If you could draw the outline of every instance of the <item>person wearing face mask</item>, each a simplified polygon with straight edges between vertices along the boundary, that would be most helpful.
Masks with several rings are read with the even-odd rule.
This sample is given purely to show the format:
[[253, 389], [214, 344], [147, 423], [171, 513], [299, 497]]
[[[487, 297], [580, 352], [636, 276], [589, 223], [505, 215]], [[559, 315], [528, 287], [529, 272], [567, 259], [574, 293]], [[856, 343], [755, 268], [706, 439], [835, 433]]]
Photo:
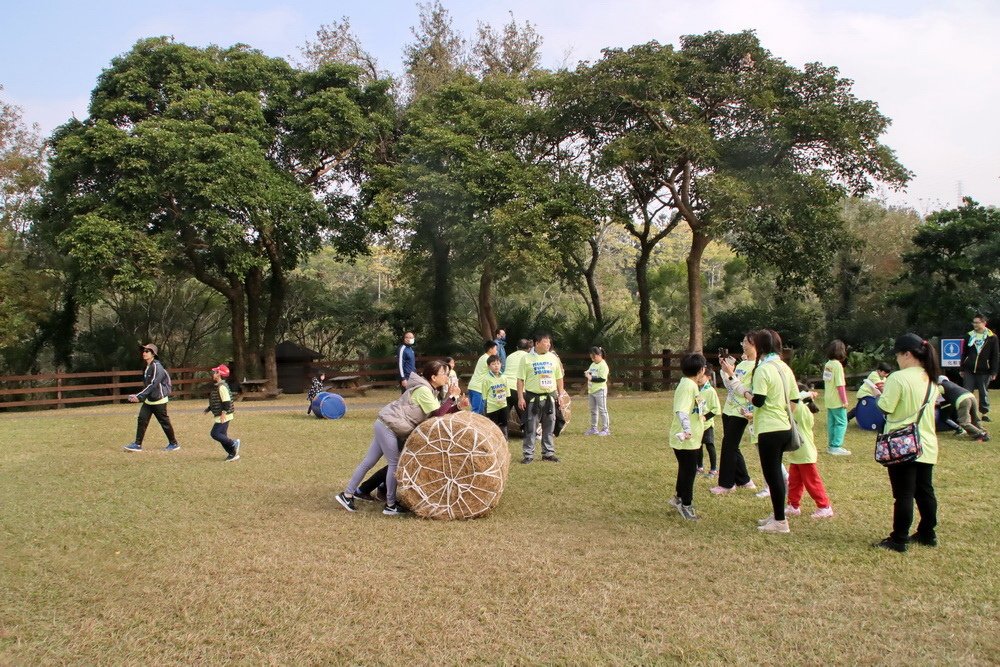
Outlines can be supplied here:
[[498, 328], [494, 334], [494, 341], [497, 347], [497, 351], [496, 353], [500, 360], [501, 364], [501, 373], [505, 372], [507, 354], [505, 349], [506, 333], [503, 328]]
[[415, 338], [413, 332], [406, 332], [403, 337], [403, 343], [399, 348], [397, 354], [397, 364], [401, 394], [406, 391], [409, 377], [416, 369], [414, 348]]

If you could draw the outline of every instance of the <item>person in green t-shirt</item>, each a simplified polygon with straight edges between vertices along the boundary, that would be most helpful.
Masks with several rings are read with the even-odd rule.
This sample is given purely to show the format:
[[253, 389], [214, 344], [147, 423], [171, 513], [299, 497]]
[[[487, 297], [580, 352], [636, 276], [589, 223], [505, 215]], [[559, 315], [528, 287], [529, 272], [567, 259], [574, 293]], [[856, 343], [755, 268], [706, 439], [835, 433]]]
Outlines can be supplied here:
[[848, 422], [854, 418], [861, 400], [868, 397], [877, 397], [881, 395], [885, 380], [892, 371], [892, 367], [887, 362], [879, 362], [875, 370], [868, 375], [856, 393], [857, 403], [847, 414], [847, 418]]
[[669, 500], [669, 504], [675, 508], [685, 520], [698, 520], [693, 505], [693, 488], [697, 472], [698, 456], [701, 449], [705, 413], [704, 402], [700, 395], [700, 387], [705, 381], [706, 358], [700, 354], [694, 353], [683, 356], [680, 366], [683, 376], [674, 391], [671, 427], [668, 436], [678, 464], [674, 496]]
[[[609, 367], [604, 358], [605, 354], [602, 347], [596, 346], [590, 348], [590, 356], [592, 363], [585, 373], [587, 380], [587, 388], [591, 417], [591, 426], [583, 435], [610, 436], [610, 421], [607, 406]], [[603, 428], [599, 426], [603, 422]]]
[[785, 511], [786, 485], [782, 457], [792, 440], [792, 425], [789, 415], [791, 407], [790, 400], [797, 395], [794, 373], [780, 357], [782, 343], [780, 335], [774, 330], [762, 329], [753, 333], [753, 339], [758, 355], [757, 364], [753, 372], [750, 399], [755, 407], [754, 416], [754, 432], [763, 475], [767, 484], [773, 511], [772, 515], [759, 521], [758, 530], [767, 533], [790, 533]]
[[815, 519], [833, 517], [833, 510], [817, 465], [817, 451], [815, 446], [813, 430], [814, 424], [814, 416], [819, 410], [814, 401], [818, 394], [810, 390], [804, 384], [798, 383], [798, 395], [791, 400], [797, 404], [797, 408], [792, 412], [800, 438], [800, 447], [789, 454], [788, 501], [786, 515], [797, 516], [801, 514], [800, 504], [803, 494], [803, 490], [807, 491], [815, 503], [817, 508], [810, 516]]
[[753, 406], [743, 395], [750, 384], [757, 353], [752, 341], [752, 332], [748, 332], [741, 341], [743, 351], [742, 358], [738, 363], [733, 356], [724, 356], [720, 361], [720, 366], [722, 381], [727, 390], [727, 394], [722, 413], [723, 434], [719, 465], [718, 485], [710, 488], [710, 492], [718, 495], [732, 493], [737, 487], [756, 491], [756, 486], [750, 477], [743, 454], [740, 450], [740, 444], [753, 416]]
[[483, 340], [483, 348], [484, 352], [478, 359], [473, 373], [468, 386], [468, 394], [472, 411], [477, 414], [484, 415], [486, 406], [484, 398], [483, 384], [488, 370], [487, 361], [489, 357], [496, 354], [496, 342], [491, 340]]
[[542, 427], [542, 457], [544, 461], [558, 462], [554, 445], [555, 416], [556, 402], [564, 392], [563, 367], [559, 359], [551, 350], [551, 335], [544, 332], [534, 334], [534, 349], [523, 358], [517, 384], [518, 406], [524, 415], [523, 424], [523, 464], [530, 464], [534, 457], [536, 429], [540, 419]]
[[500, 428], [506, 439], [508, 436], [508, 403], [509, 389], [506, 378], [502, 375], [500, 355], [491, 355], [487, 360], [488, 371], [483, 382], [483, 391], [486, 402], [486, 416]]
[[[922, 452], [916, 460], [886, 466], [894, 500], [892, 531], [889, 536], [872, 546], [905, 553], [909, 543], [913, 542], [927, 546], [936, 546], [937, 503], [933, 483], [933, 469], [938, 457], [938, 443], [935, 425], [934, 403], [939, 390], [934, 380], [941, 374], [935, 347], [916, 334], [908, 333], [896, 338], [894, 349], [899, 370], [888, 377], [878, 403], [879, 409], [886, 414], [885, 434], [911, 424], [915, 425]], [[914, 500], [920, 513], [916, 533], [909, 535], [913, 517]]]
[[213, 413], [214, 423], [209, 436], [221, 444], [227, 455], [225, 462], [233, 462], [240, 459], [240, 452], [241, 440], [228, 437], [228, 429], [234, 417], [234, 406], [230, 390], [226, 382], [230, 374], [229, 366], [222, 364], [211, 369], [212, 377], [214, 384], [209, 396], [209, 404], [205, 411]]
[[716, 390], [711, 381], [714, 372], [711, 365], [707, 365], [705, 370], [703, 383], [701, 385], [699, 395], [705, 406], [705, 411], [704, 415], [705, 423], [702, 439], [702, 447], [699, 452], [697, 472], [704, 473], [703, 462], [705, 449], [709, 453], [710, 470], [704, 475], [709, 478], [717, 477], [718, 473], [715, 443], [715, 417], [723, 411]]
[[514, 410], [517, 417], [518, 422], [523, 422], [523, 412], [518, 408], [517, 401], [517, 382], [519, 378], [524, 357], [526, 356], [533, 346], [533, 341], [529, 339], [519, 339], [518, 344], [518, 349], [507, 357], [505, 365], [503, 367], [503, 375], [507, 379], [509, 391], [508, 404], [508, 408]]
[[841, 456], [850, 455], [850, 451], [843, 447], [844, 438], [846, 434], [848, 401], [844, 368], [843, 364], [847, 358], [847, 352], [845, 344], [839, 339], [831, 342], [826, 349], [826, 353], [828, 360], [823, 370], [824, 390], [824, 402], [827, 412], [828, 454]]

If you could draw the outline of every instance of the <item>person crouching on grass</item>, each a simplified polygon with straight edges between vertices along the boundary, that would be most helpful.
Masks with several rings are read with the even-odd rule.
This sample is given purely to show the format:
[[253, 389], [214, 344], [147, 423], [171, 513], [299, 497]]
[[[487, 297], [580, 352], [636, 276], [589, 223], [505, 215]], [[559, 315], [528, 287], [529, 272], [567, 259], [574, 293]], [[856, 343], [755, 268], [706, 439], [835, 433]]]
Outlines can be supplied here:
[[442, 360], [433, 360], [426, 363], [420, 373], [413, 372], [406, 380], [406, 388], [401, 396], [381, 409], [374, 424], [374, 435], [365, 458], [357, 467], [345, 490], [336, 496], [336, 500], [349, 512], [356, 512], [355, 495], [365, 474], [384, 456], [389, 463], [386, 475], [386, 504], [382, 514], [392, 516], [407, 512], [396, 501], [396, 472], [402, 444], [415, 428], [430, 417], [441, 416], [468, 406], [468, 400], [464, 398], [460, 407], [458, 400], [461, 391], [457, 385], [450, 385], [449, 398], [442, 402], [435, 396], [436, 389], [449, 385], [449, 366]]
[[785, 509], [785, 515], [796, 516], [801, 514], [800, 504], [804, 488], [815, 502], [817, 508], [810, 516], [815, 519], [833, 517], [833, 511], [817, 466], [817, 451], [815, 446], [813, 430], [814, 424], [814, 414], [820, 412], [814, 401], [818, 394], [799, 382], [799, 395], [791, 400], [799, 404], [793, 413], [800, 439], [800, 447], [788, 455], [789, 466], [788, 489], [788, 505]]
[[669, 504], [677, 509], [682, 518], [693, 521], [698, 520], [693, 505], [693, 488], [697, 472], [698, 458], [702, 444], [703, 428], [703, 401], [700, 397], [700, 387], [705, 381], [706, 359], [702, 354], [687, 354], [681, 361], [681, 369], [684, 376], [675, 390], [672, 412], [673, 416], [669, 437], [678, 465], [675, 492], [675, 496], [670, 499]]
[[229, 388], [225, 380], [229, 377], [230, 373], [229, 369], [224, 363], [210, 370], [214, 384], [209, 396], [209, 404], [205, 411], [213, 414], [215, 422], [209, 436], [220, 443], [227, 454], [226, 462], [233, 462], [240, 459], [239, 451], [241, 443], [239, 439], [231, 439], [228, 435], [228, 428], [234, 417], [234, 405]]

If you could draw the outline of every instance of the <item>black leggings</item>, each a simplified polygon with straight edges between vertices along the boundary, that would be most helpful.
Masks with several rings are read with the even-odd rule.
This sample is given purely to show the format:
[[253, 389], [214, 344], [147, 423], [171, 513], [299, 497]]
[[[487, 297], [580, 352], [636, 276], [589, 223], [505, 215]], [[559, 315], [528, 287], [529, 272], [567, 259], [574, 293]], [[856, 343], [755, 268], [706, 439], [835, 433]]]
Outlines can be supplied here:
[[138, 445], [142, 445], [147, 428], [151, 417], [155, 416], [163, 431], [168, 441], [168, 444], [176, 444], [176, 439], [174, 431], [167, 412], [167, 403], [157, 404], [151, 405], [144, 402], [141, 405], [137, 421], [137, 427], [135, 441]]
[[693, 491], [694, 483], [697, 473], [697, 461], [699, 450], [689, 450], [673, 449], [678, 463], [678, 468], [676, 486], [676, 495], [680, 498], [683, 505], [692, 505], [693, 501]]
[[720, 459], [719, 476], [718, 482], [721, 487], [729, 489], [738, 484], [743, 486], [751, 481], [744, 458], [740, 449], [740, 443], [748, 423], [747, 419], [724, 414], [722, 418], [723, 426], [723, 435]]
[[714, 427], [708, 427], [704, 432], [702, 440], [702, 447], [698, 451], [698, 467], [703, 468], [704, 454], [705, 450], [708, 451], [710, 463], [710, 470], [717, 470], [717, 460], [714, 436]]
[[784, 511], [786, 496], [786, 486], [782, 469], [782, 459], [785, 445], [790, 442], [792, 435], [791, 429], [784, 431], [761, 433], [758, 437], [758, 450], [763, 476], [769, 488], [774, 518], [780, 521], [785, 519]]
[[935, 539], [937, 503], [932, 481], [933, 465], [915, 462], [888, 465], [887, 470], [894, 498], [893, 529], [890, 538], [897, 542], [907, 542], [913, 518], [913, 509], [914, 499], [920, 514], [920, 520], [917, 526], [917, 534], [923, 539]]

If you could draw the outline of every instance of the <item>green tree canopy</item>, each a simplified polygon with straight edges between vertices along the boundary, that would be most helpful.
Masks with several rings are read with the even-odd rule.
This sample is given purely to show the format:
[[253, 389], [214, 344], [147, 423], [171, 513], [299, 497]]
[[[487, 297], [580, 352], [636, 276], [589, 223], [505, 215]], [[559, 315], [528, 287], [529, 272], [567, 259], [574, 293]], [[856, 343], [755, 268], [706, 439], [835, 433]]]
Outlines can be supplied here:
[[290, 270], [326, 238], [347, 254], [365, 250], [368, 230], [357, 224], [355, 192], [394, 126], [394, 110], [386, 81], [364, 81], [357, 67], [329, 63], [307, 73], [245, 46], [194, 48], [163, 38], [142, 40], [101, 74], [92, 95], [89, 118], [61, 126], [52, 139], [53, 157], [40, 217], [40, 231], [76, 261], [90, 294], [108, 283], [119, 289], [150, 292], [162, 272], [175, 271], [191, 275], [224, 296], [231, 311], [234, 362], [238, 373], [250, 372], [264, 356], [267, 378], [274, 380], [274, 345]]

